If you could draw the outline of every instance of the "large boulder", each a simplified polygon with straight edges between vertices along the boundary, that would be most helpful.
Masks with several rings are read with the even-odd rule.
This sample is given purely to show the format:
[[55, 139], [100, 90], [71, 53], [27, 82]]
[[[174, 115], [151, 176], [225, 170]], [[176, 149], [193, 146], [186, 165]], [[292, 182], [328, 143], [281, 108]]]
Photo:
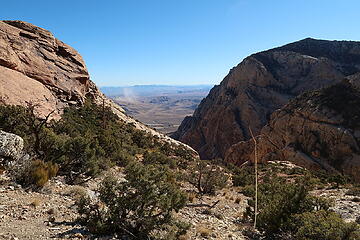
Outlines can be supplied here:
[[[257, 137], [258, 143], [258, 162], [277, 161], [291, 161], [298, 165], [314, 170], [325, 170], [329, 172], [337, 172], [351, 176], [360, 183], [360, 90], [355, 86], [359, 83], [350, 77], [350, 79], [326, 88], [305, 93], [291, 101], [281, 109], [273, 113], [269, 123], [261, 130], [261, 134]], [[240, 165], [247, 161], [254, 161], [254, 145], [252, 140], [232, 146], [226, 157], [226, 161]]]
[[215, 86], [194, 112], [193, 116], [185, 118], [178, 130], [173, 137], [191, 146], [198, 151], [203, 159], [211, 159], [217, 157], [225, 157], [226, 153], [234, 144], [250, 139], [249, 127], [257, 136], [262, 128], [269, 120], [271, 113], [285, 105], [291, 99], [306, 91], [317, 89], [340, 82], [344, 77], [360, 72], [360, 42], [342, 41], [330, 41], [310, 39], [305, 39], [281, 47], [254, 54], [244, 59], [239, 65], [232, 69], [219, 86]]
[[5, 159], [16, 160], [21, 156], [24, 145], [24, 142], [22, 138], [17, 135], [5, 132], [0, 130], [0, 160]]

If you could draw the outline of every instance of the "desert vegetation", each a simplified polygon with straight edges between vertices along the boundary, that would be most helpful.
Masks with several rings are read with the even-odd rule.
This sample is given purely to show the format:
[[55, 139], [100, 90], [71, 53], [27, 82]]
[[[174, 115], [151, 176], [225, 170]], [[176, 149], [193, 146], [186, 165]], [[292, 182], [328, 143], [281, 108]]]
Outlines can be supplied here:
[[[316, 196], [311, 191], [317, 188], [332, 188], [343, 186], [346, 182], [343, 177], [335, 175], [329, 176], [325, 179], [323, 174], [310, 172], [302, 168], [287, 168], [280, 165], [271, 164], [260, 166], [260, 180], [258, 194], [258, 211], [256, 231], [251, 227], [245, 228], [244, 233], [251, 239], [292, 239], [296, 240], [305, 239], [309, 240], [316, 239], [330, 239], [328, 240], [346, 239], [351, 240], [360, 238], [360, 226], [356, 223], [347, 223], [336, 213], [331, 208], [334, 204], [328, 199]], [[254, 219], [255, 188], [253, 180], [249, 177], [252, 167], [247, 167], [242, 169], [238, 169], [237, 173], [233, 179], [234, 184], [242, 187], [241, 193], [249, 197], [248, 206], [242, 218], [243, 223], [251, 223]]]
[[173, 218], [173, 213], [184, 207], [188, 196], [181, 190], [177, 181], [179, 171], [182, 171], [196, 159], [190, 149], [162, 141], [146, 132], [138, 130], [133, 126], [123, 122], [107, 107], [99, 106], [87, 101], [82, 107], [72, 107], [65, 109], [61, 119], [57, 121], [53, 120], [49, 121], [50, 115], [43, 119], [36, 117], [36, 107], [32, 105], [25, 107], [0, 105], [0, 122], [1, 130], [19, 135], [24, 139], [26, 153], [22, 160], [22, 164], [9, 168], [13, 172], [14, 179], [24, 187], [36, 190], [44, 186], [48, 180], [58, 175], [64, 176], [68, 184], [77, 184], [85, 182], [96, 177], [105, 170], [113, 166], [124, 167], [125, 181], [120, 181], [113, 177], [108, 177], [103, 180], [98, 190], [98, 197], [93, 199], [83, 191], [76, 196], [80, 222], [88, 227], [89, 231], [95, 234], [121, 234], [136, 238], [154, 238], [176, 239], [185, 233], [189, 225]]
[[113, 177], [106, 178], [102, 183], [99, 190], [99, 199], [95, 202], [87, 196], [80, 199], [78, 204], [82, 222], [89, 227], [90, 231], [97, 233], [115, 233], [129, 235], [138, 239], [144, 239], [151, 238], [159, 232], [169, 229], [172, 231], [166, 231], [164, 239], [175, 239], [186, 232], [187, 225], [172, 218], [172, 211], [177, 211], [186, 205], [186, 196], [179, 188], [172, 173], [166, 167], [153, 165], [143, 165], [139, 163], [130, 163], [125, 170], [126, 177], [126, 181], [120, 182]]
[[[35, 108], [32, 104], [27, 107], [0, 105], [0, 122], [1, 130], [19, 135], [24, 139], [26, 152], [33, 158], [39, 161], [33, 165], [37, 172], [45, 172], [40, 180], [38, 175], [35, 182], [43, 182], [52, 177], [56, 171], [61, 175], [65, 175], [70, 183], [91, 178], [113, 165], [124, 166], [135, 159], [135, 154], [145, 155], [145, 163], [159, 162], [174, 167], [185, 164], [184, 160], [193, 159], [193, 154], [183, 146], [177, 146], [162, 142], [147, 133], [121, 121], [108, 107], [98, 106], [88, 101], [83, 106], [78, 108], [72, 107], [65, 109], [60, 121], [48, 121], [49, 115], [44, 119], [37, 118], [34, 112]], [[45, 174], [50, 165], [54, 166], [50, 174]], [[33, 169], [27, 169], [23, 173], [33, 174]], [[44, 166], [38, 166], [41, 161]]]

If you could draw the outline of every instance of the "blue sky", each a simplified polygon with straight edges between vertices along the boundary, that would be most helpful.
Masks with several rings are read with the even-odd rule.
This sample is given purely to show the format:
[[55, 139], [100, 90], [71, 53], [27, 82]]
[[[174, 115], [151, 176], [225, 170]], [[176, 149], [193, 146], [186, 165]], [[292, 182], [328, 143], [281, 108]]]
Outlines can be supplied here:
[[0, 11], [2, 19], [16, 19], [30, 22], [53, 32], [56, 37], [78, 50], [85, 60], [92, 79], [100, 86], [118, 86], [140, 84], [218, 84], [233, 66], [237, 65], [245, 57], [252, 53], [271, 48], [308, 37], [330, 39], [360, 40], [359, 22], [360, 1], [354, 0], [111, 0], [63, 0], [59, 1], [43, 0], [2, 1]]

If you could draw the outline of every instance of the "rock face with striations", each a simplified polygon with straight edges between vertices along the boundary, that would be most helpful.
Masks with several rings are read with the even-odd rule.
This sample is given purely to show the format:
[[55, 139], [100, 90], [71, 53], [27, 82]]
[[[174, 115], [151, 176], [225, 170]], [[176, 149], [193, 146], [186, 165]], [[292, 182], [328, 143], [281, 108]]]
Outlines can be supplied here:
[[70, 104], [80, 104], [84, 102], [85, 94], [89, 91], [90, 83], [89, 76], [84, 62], [82, 58], [74, 49], [57, 39], [48, 31], [25, 22], [19, 21], [0, 21], [0, 92], [1, 100], [8, 104], [19, 104], [23, 105], [27, 102], [40, 105], [41, 114], [46, 114], [54, 109], [59, 110]]
[[[326, 88], [305, 93], [289, 102], [286, 106], [272, 114], [270, 122], [261, 130], [261, 134], [258, 137], [258, 160], [262, 162], [271, 161], [279, 161], [286, 160], [309, 169], [317, 170], [321, 169], [330, 172], [338, 172], [352, 176], [358, 182], [360, 182], [360, 139], [360, 92], [357, 86], [360, 82], [360, 76], [357, 80], [353, 79], [342, 82]], [[230, 150], [226, 160], [239, 165], [248, 160], [253, 161], [254, 151], [253, 153], [254, 145], [251, 140], [236, 144]], [[241, 153], [235, 149], [242, 149]]]
[[[239, 65], [232, 69], [220, 84], [212, 89], [209, 94], [201, 103], [191, 117], [186, 117], [173, 137], [191, 146], [198, 151], [202, 159], [211, 159], [217, 157], [225, 157], [231, 146], [250, 138], [249, 127], [253, 130], [254, 134], [258, 135], [261, 129], [268, 121], [271, 113], [285, 105], [291, 99], [306, 91], [316, 89], [340, 82], [344, 77], [360, 72], [360, 42], [342, 41], [333, 41], [317, 40], [309, 38], [277, 48], [254, 54], [244, 59]], [[238, 149], [237, 151], [246, 151], [246, 149]]]

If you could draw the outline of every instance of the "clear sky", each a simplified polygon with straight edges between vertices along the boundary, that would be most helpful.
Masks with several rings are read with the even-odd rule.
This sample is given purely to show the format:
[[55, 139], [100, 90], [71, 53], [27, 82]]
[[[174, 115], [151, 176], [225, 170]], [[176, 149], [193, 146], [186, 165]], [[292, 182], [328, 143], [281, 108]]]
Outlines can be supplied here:
[[360, 1], [356, 0], [111, 0], [14, 0], [12, 1], [2, 1], [0, 11], [2, 19], [23, 20], [50, 30], [58, 38], [78, 50], [85, 60], [92, 79], [100, 86], [113, 86], [141, 84], [218, 84], [233, 66], [237, 65], [243, 58], [252, 53], [271, 48], [308, 37], [330, 39], [360, 40]]

